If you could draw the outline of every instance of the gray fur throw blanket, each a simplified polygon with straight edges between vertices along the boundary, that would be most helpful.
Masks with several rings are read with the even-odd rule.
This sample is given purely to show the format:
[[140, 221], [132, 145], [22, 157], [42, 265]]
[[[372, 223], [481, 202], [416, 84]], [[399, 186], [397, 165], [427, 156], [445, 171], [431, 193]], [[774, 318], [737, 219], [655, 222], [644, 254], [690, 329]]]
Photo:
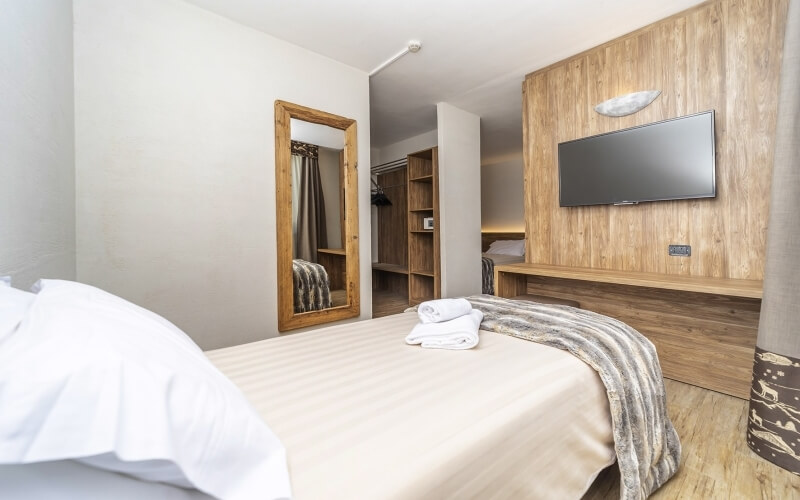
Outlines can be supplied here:
[[494, 294], [494, 261], [490, 258], [486, 257], [482, 257], [482, 293], [492, 295]]
[[596, 370], [605, 386], [609, 400], [616, 453], [621, 474], [620, 495], [621, 500], [645, 499], [677, 472], [680, 461], [681, 448], [678, 436], [667, 414], [665, 390], [659, 361], [653, 344], [630, 326], [607, 316], [576, 308], [505, 299], [484, 295], [466, 297], [474, 308], [484, 313], [481, 329], [512, 336], [568, 351]]
[[322, 265], [310, 262], [300, 259], [293, 259], [294, 313], [300, 313], [319, 310], [331, 307], [330, 284], [328, 275], [325, 269]]

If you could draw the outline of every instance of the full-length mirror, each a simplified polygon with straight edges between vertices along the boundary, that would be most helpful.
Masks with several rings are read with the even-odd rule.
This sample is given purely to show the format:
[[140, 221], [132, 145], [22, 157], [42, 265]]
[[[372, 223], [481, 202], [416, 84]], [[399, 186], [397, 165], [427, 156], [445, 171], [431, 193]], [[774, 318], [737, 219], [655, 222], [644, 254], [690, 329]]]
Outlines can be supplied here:
[[276, 181], [278, 269], [278, 328], [282, 331], [358, 316], [360, 312], [359, 296], [356, 121], [283, 101], [276, 101]]

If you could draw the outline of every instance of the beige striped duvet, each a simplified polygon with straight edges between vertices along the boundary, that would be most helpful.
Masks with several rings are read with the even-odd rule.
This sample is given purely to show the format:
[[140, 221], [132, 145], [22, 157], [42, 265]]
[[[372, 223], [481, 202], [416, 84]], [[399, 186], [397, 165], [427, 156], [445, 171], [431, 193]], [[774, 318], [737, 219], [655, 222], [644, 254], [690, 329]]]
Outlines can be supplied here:
[[333, 327], [207, 352], [211, 361], [240, 387], [287, 448], [293, 491], [296, 499], [554, 498], [560, 499], [579, 498], [597, 473], [613, 460], [613, 441], [605, 389], [594, 370], [564, 351], [498, 334], [482, 332], [479, 347], [466, 351], [429, 350], [404, 344], [404, 338], [416, 322], [416, 313], [404, 314]]

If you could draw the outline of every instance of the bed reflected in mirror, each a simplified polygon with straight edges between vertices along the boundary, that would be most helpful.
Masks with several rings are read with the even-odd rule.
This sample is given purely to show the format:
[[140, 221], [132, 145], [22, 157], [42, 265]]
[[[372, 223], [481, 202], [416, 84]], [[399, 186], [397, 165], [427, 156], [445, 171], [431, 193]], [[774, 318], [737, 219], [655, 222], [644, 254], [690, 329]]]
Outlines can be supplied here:
[[356, 125], [354, 120], [276, 100], [276, 176], [279, 330], [283, 331], [358, 316], [360, 312], [358, 280], [358, 242]]

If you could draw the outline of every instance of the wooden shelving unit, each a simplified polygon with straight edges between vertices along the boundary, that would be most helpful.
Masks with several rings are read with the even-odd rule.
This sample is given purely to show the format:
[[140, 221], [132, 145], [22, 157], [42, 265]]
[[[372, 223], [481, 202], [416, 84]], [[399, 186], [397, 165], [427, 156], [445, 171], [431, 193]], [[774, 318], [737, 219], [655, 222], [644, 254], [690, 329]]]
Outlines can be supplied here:
[[[408, 155], [408, 183], [407, 187], [408, 201], [408, 266], [409, 276], [408, 287], [409, 303], [412, 305], [441, 296], [440, 275], [440, 261], [438, 179], [438, 151], [436, 147]], [[424, 229], [423, 219], [433, 217], [434, 229]]]
[[[379, 175], [377, 181], [380, 186], [391, 186], [385, 190], [392, 204], [378, 208], [378, 262], [372, 264], [373, 276], [373, 289], [379, 293], [405, 297], [410, 305], [441, 297], [439, 237], [438, 162], [437, 147], [407, 155], [408, 167]], [[433, 217], [434, 229], [424, 229], [424, 218]]]

